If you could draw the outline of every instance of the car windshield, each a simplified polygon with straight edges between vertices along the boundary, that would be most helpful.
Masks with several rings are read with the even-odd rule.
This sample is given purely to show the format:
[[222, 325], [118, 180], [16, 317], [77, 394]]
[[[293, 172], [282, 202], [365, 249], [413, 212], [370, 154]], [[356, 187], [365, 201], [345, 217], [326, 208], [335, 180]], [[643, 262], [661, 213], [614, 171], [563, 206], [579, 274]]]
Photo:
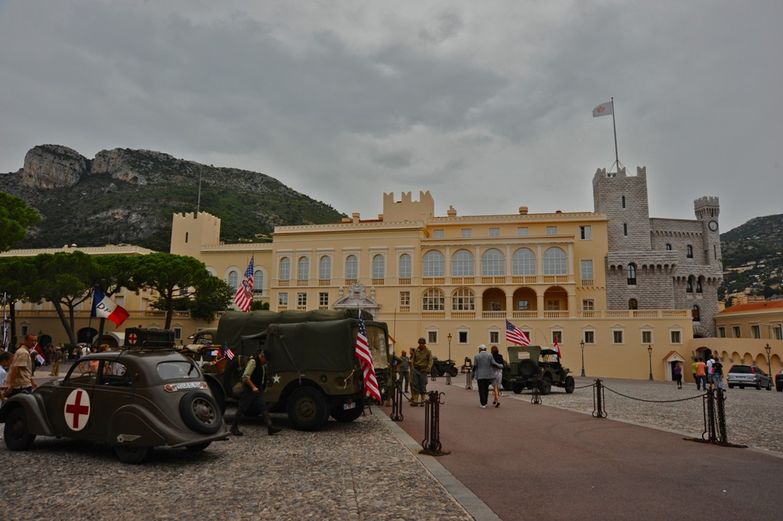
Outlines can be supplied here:
[[164, 381], [184, 379], [200, 379], [200, 374], [195, 364], [188, 361], [168, 361], [166, 362], [162, 362], [157, 365], [157, 370], [160, 377]]
[[736, 365], [731, 368], [730, 372], [733, 373], [751, 373], [751, 367], [746, 365]]

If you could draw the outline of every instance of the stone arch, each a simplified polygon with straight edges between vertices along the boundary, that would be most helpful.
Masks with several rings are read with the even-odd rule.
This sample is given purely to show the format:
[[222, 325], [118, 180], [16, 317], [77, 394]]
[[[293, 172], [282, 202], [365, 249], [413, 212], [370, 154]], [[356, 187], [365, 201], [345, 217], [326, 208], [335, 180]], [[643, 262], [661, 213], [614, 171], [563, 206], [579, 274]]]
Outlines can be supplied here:
[[506, 294], [501, 288], [493, 287], [485, 290], [482, 295], [482, 311], [506, 311]]
[[562, 286], [551, 286], [544, 291], [544, 310], [568, 310], [568, 293]]
[[[533, 311], [537, 310], [537, 294], [532, 288], [526, 287], [521, 287], [514, 291], [512, 298], [513, 311]], [[527, 305], [523, 303], [527, 301]]]

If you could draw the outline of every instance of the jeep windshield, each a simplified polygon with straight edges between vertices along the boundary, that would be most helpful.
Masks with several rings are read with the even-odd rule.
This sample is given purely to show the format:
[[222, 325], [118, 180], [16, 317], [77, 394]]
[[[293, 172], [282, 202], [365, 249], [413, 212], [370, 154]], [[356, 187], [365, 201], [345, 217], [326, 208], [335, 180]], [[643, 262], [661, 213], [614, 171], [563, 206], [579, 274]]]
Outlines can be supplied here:
[[367, 324], [367, 328], [368, 340], [371, 348], [373, 360], [373, 364], [375, 368], [388, 368], [388, 342], [385, 330], [381, 327], [371, 324]]
[[158, 374], [163, 381], [179, 380], [184, 379], [200, 379], [201, 375], [195, 364], [191, 362], [182, 360], [184, 361], [168, 361], [157, 364], [157, 370]]

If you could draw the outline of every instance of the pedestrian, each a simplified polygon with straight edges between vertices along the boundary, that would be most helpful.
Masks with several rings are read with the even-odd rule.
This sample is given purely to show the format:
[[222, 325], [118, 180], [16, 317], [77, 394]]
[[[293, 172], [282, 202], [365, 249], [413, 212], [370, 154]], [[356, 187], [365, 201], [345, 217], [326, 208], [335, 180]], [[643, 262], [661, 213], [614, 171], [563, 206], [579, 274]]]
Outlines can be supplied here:
[[697, 371], [698, 360], [695, 356], [691, 364], [692, 370], [692, 375], [694, 383], [696, 383], [697, 387], [698, 391], [700, 387], [699, 379], [698, 381], [696, 373]]
[[682, 376], [683, 368], [681, 362], [676, 362], [673, 369], [673, 378], [677, 385], [677, 389], [682, 389]]
[[403, 392], [408, 395], [408, 390], [410, 378], [410, 360], [408, 357], [407, 351], [404, 348], [399, 359], [398, 370], [399, 378], [403, 387]]
[[37, 339], [35, 335], [26, 335], [14, 354], [6, 379], [6, 388], [2, 396], [9, 398], [17, 393], [30, 392], [37, 387], [32, 377], [32, 365], [31, 350], [37, 343]]
[[706, 390], [707, 385], [706, 370], [706, 364], [700, 357], [697, 361], [696, 368], [697, 390]]
[[239, 398], [238, 408], [235, 414], [230, 431], [235, 437], [244, 435], [239, 429], [239, 424], [241, 417], [262, 416], [267, 427], [268, 435], [273, 435], [282, 429], [273, 425], [267, 409], [263, 394], [266, 387], [266, 365], [269, 360], [268, 354], [262, 350], [258, 350], [254, 356], [250, 358], [241, 377], [242, 389]]
[[502, 368], [487, 351], [486, 345], [482, 344], [478, 347], [479, 351], [474, 357], [473, 364], [473, 376], [477, 381], [479, 393], [480, 407], [484, 410], [487, 406], [489, 387], [495, 377], [494, 368], [498, 367]]
[[719, 389], [724, 390], [723, 379], [723, 365], [717, 355], [713, 354], [713, 362], [712, 366], [713, 370], [712, 382], [715, 387]]
[[503, 370], [505, 366], [505, 361], [497, 346], [493, 345], [490, 349], [493, 360], [500, 365], [500, 367], [493, 367], [494, 377], [492, 384], [493, 390], [493, 404], [496, 408], [500, 406], [501, 390]]
[[0, 350], [0, 396], [6, 385], [7, 372], [9, 368], [11, 363], [12, 357], [11, 353], [6, 351]]
[[711, 384], [712, 383], [713, 369], [713, 356], [711, 355], [707, 355], [706, 366], [706, 368], [707, 382]]
[[58, 344], [57, 346], [53, 348], [51, 356], [51, 367], [50, 376], [59, 376], [59, 367], [62, 360], [63, 353], [62, 352], [62, 344]]
[[417, 347], [413, 352], [411, 363], [412, 367], [411, 389], [412, 393], [411, 402], [411, 406], [424, 406], [427, 382], [427, 376], [430, 372], [432, 368], [433, 362], [431, 351], [427, 348], [425, 338], [419, 338]]

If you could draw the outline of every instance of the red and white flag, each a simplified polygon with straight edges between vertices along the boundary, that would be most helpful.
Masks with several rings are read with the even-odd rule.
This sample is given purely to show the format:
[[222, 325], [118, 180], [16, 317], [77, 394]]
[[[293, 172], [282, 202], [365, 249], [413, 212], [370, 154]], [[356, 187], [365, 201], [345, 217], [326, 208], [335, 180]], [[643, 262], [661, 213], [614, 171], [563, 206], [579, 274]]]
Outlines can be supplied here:
[[250, 260], [250, 261], [241, 283], [237, 289], [234, 299], [234, 303], [244, 312], [250, 311], [253, 300], [254, 278], [254, 255]]
[[360, 311], [359, 316], [358, 329], [355, 348], [355, 355], [358, 359], [363, 372], [363, 380], [366, 395], [382, 403], [382, 400], [376, 376], [365, 324]]
[[553, 348], [557, 353], [558, 358], [562, 358], [561, 350], [558, 342], [555, 340], [553, 344]]
[[593, 117], [597, 117], [609, 115], [613, 115], [613, 101], [611, 101], [600, 104], [593, 109]]
[[123, 307], [118, 305], [99, 288], [95, 288], [94, 291], [91, 316], [102, 318], [107, 318], [113, 322], [118, 328], [129, 316], [128, 312]]

